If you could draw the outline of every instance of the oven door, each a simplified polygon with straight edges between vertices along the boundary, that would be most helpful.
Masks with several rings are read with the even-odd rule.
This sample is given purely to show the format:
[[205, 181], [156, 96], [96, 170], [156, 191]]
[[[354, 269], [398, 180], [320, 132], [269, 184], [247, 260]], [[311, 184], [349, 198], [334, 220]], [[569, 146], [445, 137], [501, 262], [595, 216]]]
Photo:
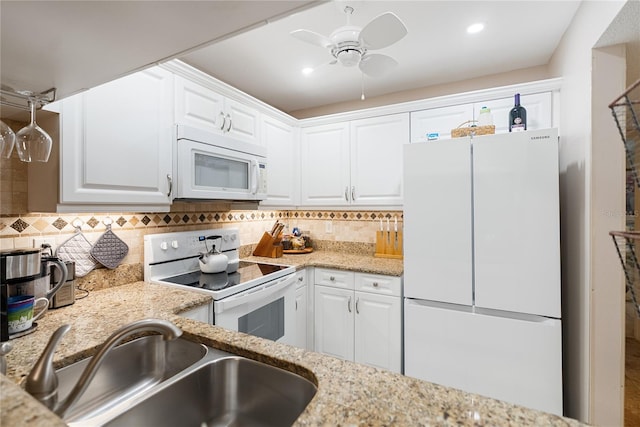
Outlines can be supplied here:
[[287, 344], [293, 344], [295, 339], [295, 275], [292, 274], [275, 280], [221, 300], [214, 302], [214, 325]]
[[266, 198], [266, 160], [258, 156], [189, 140], [179, 140], [177, 152], [178, 181], [177, 186], [177, 198], [198, 199], [254, 200], [260, 200]]

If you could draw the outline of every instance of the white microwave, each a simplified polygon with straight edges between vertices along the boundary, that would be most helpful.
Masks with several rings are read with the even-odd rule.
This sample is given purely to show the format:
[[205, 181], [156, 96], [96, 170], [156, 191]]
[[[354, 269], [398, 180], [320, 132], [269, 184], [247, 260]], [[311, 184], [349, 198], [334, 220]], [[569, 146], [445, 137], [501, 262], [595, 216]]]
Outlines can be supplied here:
[[229, 200], [246, 201], [258, 201], [267, 198], [267, 167], [266, 148], [261, 146], [234, 139], [222, 134], [216, 134], [208, 131], [181, 125], [177, 125], [176, 130], [176, 193], [175, 198], [182, 199]]

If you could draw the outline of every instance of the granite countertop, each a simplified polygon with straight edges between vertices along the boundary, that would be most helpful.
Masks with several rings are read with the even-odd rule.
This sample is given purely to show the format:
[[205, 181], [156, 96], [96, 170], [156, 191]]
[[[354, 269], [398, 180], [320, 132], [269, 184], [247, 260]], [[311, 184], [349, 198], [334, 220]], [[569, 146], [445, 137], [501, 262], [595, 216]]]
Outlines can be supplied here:
[[[210, 299], [208, 295], [142, 282], [137, 282], [93, 292], [70, 306], [50, 311], [39, 322], [37, 332], [11, 341], [14, 348], [7, 357], [8, 369], [6, 378], [0, 374], [0, 387], [2, 391], [0, 402], [0, 425], [23, 426], [65, 426], [63, 422], [23, 391], [16, 383], [21, 383], [53, 332], [66, 322], [72, 325], [72, 330], [62, 339], [54, 358], [55, 367], [62, 367], [93, 354], [101, 343], [118, 327], [136, 320], [151, 317], [170, 320], [183, 329], [186, 338], [299, 373], [317, 384], [319, 391], [297, 421], [296, 425], [479, 425], [505, 426], [540, 425], [579, 426], [579, 422], [445, 387], [382, 370], [236, 332], [180, 317], [176, 313], [207, 303]], [[322, 266], [342, 268], [356, 259], [341, 255], [345, 263], [331, 264], [319, 252], [316, 257], [278, 259], [299, 266]], [[374, 267], [372, 273], [393, 274], [395, 268]]]
[[305, 254], [285, 254], [279, 258], [272, 258], [253, 256], [242, 258], [243, 260], [277, 264], [291, 265], [298, 268], [313, 267], [333, 268], [366, 273], [378, 274], [394, 276], [401, 276], [403, 273], [403, 259], [378, 258], [371, 255], [349, 253], [333, 251], [320, 250]]

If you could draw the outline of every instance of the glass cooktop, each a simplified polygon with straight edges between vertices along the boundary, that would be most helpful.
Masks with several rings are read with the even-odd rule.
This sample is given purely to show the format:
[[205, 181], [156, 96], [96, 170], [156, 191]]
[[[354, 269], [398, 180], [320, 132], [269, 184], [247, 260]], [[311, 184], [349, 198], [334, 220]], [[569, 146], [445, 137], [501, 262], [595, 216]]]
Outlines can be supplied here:
[[[213, 292], [227, 290], [231, 291], [233, 287], [238, 287], [238, 285], [244, 285], [239, 291], [261, 284], [286, 274], [294, 268], [287, 266], [264, 264], [244, 261], [240, 261], [239, 266], [236, 272], [230, 273], [223, 272], [219, 273], [202, 273], [200, 270], [169, 277], [160, 280], [160, 281], [179, 285], [187, 286]], [[225, 295], [230, 295], [230, 292], [224, 292]]]

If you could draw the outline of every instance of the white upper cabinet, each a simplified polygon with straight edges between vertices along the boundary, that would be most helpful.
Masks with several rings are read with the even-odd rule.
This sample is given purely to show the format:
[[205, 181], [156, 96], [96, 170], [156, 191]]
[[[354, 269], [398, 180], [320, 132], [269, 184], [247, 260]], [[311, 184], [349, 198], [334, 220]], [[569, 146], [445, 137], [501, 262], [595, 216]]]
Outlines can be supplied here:
[[302, 206], [395, 205], [402, 205], [402, 145], [409, 142], [409, 113], [391, 115], [357, 120], [346, 123], [340, 123], [303, 128], [301, 142], [301, 202]]
[[58, 210], [83, 211], [82, 205], [89, 205], [107, 210], [140, 207], [161, 211], [168, 211], [171, 202], [173, 105], [173, 74], [156, 66], [100, 86], [60, 101], [60, 190]]
[[301, 142], [300, 176], [301, 190], [301, 205], [305, 206], [322, 205], [341, 205], [348, 204], [349, 196], [349, 131], [348, 123], [333, 124], [311, 127], [302, 129]]
[[[551, 92], [531, 94], [521, 96], [521, 105], [526, 109], [527, 115], [527, 129], [532, 130], [552, 128], [552, 96]], [[509, 112], [514, 106], [514, 97], [502, 98], [474, 104], [474, 116], [477, 120], [480, 110], [484, 106], [488, 107], [491, 111], [496, 134], [509, 132]]]
[[409, 115], [405, 113], [378, 117], [354, 121], [350, 123], [351, 135], [350, 147], [351, 151], [351, 177], [350, 200], [353, 205], [401, 205], [403, 201], [403, 149], [403, 145], [409, 143]]
[[263, 143], [267, 149], [268, 162], [267, 183], [267, 199], [261, 202], [261, 205], [278, 206], [293, 206], [298, 204], [299, 184], [297, 177], [299, 173], [298, 156], [298, 146], [296, 138], [296, 131], [293, 127], [266, 115], [262, 115], [262, 137]]
[[[431, 139], [451, 139], [451, 130], [461, 126], [470, 126], [469, 121], [478, 120], [480, 109], [484, 106], [488, 107], [491, 111], [496, 133], [508, 133], [508, 121], [509, 113], [514, 105], [514, 97], [491, 99], [486, 101], [434, 108], [411, 112], [411, 143], [429, 141], [429, 134], [438, 134]], [[527, 94], [521, 95], [521, 104], [527, 111], [527, 130], [545, 129], [553, 127], [552, 118], [552, 92], [543, 92], [541, 93]]]
[[428, 141], [430, 133], [433, 139], [447, 139], [451, 138], [451, 130], [456, 128], [467, 121], [473, 119], [473, 104], [458, 105], [422, 110], [411, 113], [411, 143], [422, 142]]
[[232, 99], [224, 97], [211, 89], [181, 76], [175, 76], [175, 122], [201, 128], [220, 134], [227, 134], [232, 137], [256, 144], [260, 144], [259, 125], [260, 124], [258, 111]]

